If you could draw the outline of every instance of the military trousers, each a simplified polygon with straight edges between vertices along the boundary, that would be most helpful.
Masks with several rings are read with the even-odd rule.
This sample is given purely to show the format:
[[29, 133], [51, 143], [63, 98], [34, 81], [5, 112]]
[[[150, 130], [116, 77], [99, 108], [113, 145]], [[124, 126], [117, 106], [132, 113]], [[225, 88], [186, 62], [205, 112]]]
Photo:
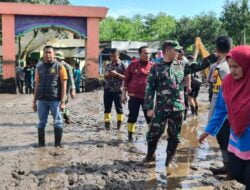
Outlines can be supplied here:
[[183, 118], [184, 111], [174, 111], [170, 112], [158, 111], [155, 113], [155, 117], [152, 120], [149, 130], [147, 133], [147, 137], [146, 137], [148, 142], [158, 142], [158, 141], [164, 132], [165, 130], [166, 125], [167, 123], [168, 142], [168, 146], [175, 145], [177, 145], [180, 141], [180, 135]]
[[187, 87], [184, 87], [184, 97], [185, 109], [187, 110], [189, 107], [188, 96]]
[[[70, 111], [67, 106], [66, 107], [63, 111], [62, 114], [63, 114], [63, 118], [66, 119], [66, 118], [69, 119], [70, 115]], [[67, 94], [65, 102], [65, 106], [66, 105], [69, 103], [70, 95], [69, 91], [65, 94]]]

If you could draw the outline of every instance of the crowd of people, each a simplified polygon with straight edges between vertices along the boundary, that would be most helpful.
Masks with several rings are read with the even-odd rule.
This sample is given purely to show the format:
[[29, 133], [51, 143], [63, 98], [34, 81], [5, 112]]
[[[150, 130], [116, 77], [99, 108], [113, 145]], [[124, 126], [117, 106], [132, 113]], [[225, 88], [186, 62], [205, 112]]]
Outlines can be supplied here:
[[[192, 117], [198, 115], [199, 105], [197, 99], [202, 82], [199, 72], [210, 67], [210, 72], [208, 78], [210, 89], [210, 111], [207, 125], [203, 134], [197, 139], [201, 144], [208, 135], [216, 136], [222, 153], [224, 166], [220, 168], [211, 168], [215, 175], [226, 172], [228, 179], [235, 179], [244, 184], [248, 190], [250, 189], [250, 148], [249, 144], [250, 134], [250, 119], [249, 115], [250, 107], [249, 95], [250, 83], [250, 46], [239, 46], [232, 49], [232, 43], [230, 38], [226, 36], [218, 36], [215, 45], [216, 53], [209, 56], [198, 62], [194, 62], [193, 55], [185, 56], [183, 49], [177, 41], [169, 40], [164, 41], [161, 47], [162, 57], [156, 64], [150, 60], [150, 49], [146, 46], [139, 47], [139, 58], [126, 66], [119, 58], [119, 51], [111, 48], [110, 55], [110, 63], [106, 66], [104, 75], [105, 83], [103, 98], [104, 106], [104, 128], [108, 130], [112, 129], [111, 115], [112, 105], [114, 101], [117, 117], [117, 131], [121, 128], [124, 121], [123, 104], [127, 104], [129, 112], [127, 120], [128, 141], [133, 143], [136, 130], [137, 119], [141, 108], [144, 114], [148, 129], [146, 136], [147, 142], [147, 153], [142, 163], [154, 162], [156, 158], [155, 152], [159, 140], [164, 132], [167, 124], [168, 141], [166, 152], [165, 166], [169, 167], [175, 155], [180, 139], [182, 124], [188, 115], [190, 109]], [[50, 110], [54, 119], [55, 139], [55, 146], [61, 146], [61, 142], [63, 130], [63, 117], [68, 118], [59, 112], [65, 113], [66, 104], [69, 95], [75, 97], [75, 86], [67, 65], [63, 60], [63, 56], [56, 53], [53, 47], [45, 46], [43, 61], [36, 68], [33, 109], [38, 112], [39, 121], [38, 128], [38, 138], [39, 146], [45, 146], [45, 135], [44, 131]]]
[[[25, 61], [19, 61], [17, 62], [16, 71], [16, 84], [18, 93], [23, 94], [32, 94], [34, 93], [35, 81], [35, 72], [37, 65], [39, 62], [37, 59], [29, 57], [27, 57]], [[79, 67], [79, 64], [76, 64], [75, 67], [70, 66], [70, 70], [73, 70], [70, 72], [73, 72], [72, 76], [74, 81], [71, 81], [72, 83], [75, 87], [77, 93], [81, 92], [80, 91], [81, 86], [81, 71]], [[65, 58], [62, 52], [58, 51], [55, 57], [60, 63], [60, 60], [64, 60]]]
[[26, 65], [24, 68], [24, 62], [19, 62], [16, 68], [16, 80], [18, 91], [19, 93], [24, 94], [24, 93], [29, 94], [33, 93], [33, 89], [35, 73], [36, 61], [32, 60], [34, 59], [27, 58], [26, 61]]

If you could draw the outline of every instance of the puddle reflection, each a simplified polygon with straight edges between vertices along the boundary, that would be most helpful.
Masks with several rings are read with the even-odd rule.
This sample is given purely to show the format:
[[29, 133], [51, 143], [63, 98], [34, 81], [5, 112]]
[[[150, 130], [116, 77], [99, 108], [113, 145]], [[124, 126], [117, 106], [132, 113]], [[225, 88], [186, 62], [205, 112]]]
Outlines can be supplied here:
[[[213, 187], [208, 186], [204, 187], [204, 185], [199, 183], [197, 179], [201, 178], [201, 175], [195, 175], [191, 174], [191, 170], [193, 164], [197, 167], [209, 167], [210, 162], [199, 162], [202, 161], [207, 161], [215, 159], [218, 155], [219, 149], [215, 139], [209, 138], [208, 143], [201, 147], [198, 142], [198, 136], [203, 132], [203, 127], [207, 121], [207, 109], [201, 107], [200, 116], [196, 117], [189, 117], [187, 121], [185, 121], [182, 127], [181, 136], [181, 143], [179, 144], [176, 156], [172, 163], [172, 167], [166, 168], [165, 165], [167, 140], [167, 134], [164, 134], [159, 143], [157, 148], [156, 155], [156, 162], [150, 170], [149, 178], [146, 184], [146, 189], [157, 189], [158, 186], [161, 189], [169, 189], [167, 190], [176, 189], [213, 189]], [[146, 147], [145, 139], [141, 137], [135, 142], [135, 147], [141, 151], [146, 153], [147, 145]], [[139, 119], [143, 120], [143, 117], [139, 118]]]

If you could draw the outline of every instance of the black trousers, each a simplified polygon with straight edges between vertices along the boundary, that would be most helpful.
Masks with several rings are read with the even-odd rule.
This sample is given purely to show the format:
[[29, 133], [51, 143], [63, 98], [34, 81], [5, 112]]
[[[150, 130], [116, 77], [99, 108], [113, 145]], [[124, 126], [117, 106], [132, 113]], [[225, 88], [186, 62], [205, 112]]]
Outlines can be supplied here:
[[33, 86], [32, 82], [26, 80], [25, 83], [25, 92], [26, 94], [30, 94], [33, 93]]
[[112, 92], [104, 91], [104, 113], [111, 113], [112, 106], [113, 102], [114, 102], [117, 114], [123, 114], [122, 103], [122, 94], [121, 90], [120, 92]]
[[213, 93], [213, 83], [212, 85], [210, 82], [208, 91], [209, 97], [209, 101], [211, 104]]
[[229, 119], [226, 119], [223, 124], [223, 125], [218, 133], [216, 137], [218, 143], [221, 150], [227, 150], [229, 141], [230, 131], [230, 126], [228, 120]]
[[23, 94], [24, 81], [22, 80], [16, 80], [17, 84], [18, 90], [19, 93]]
[[144, 99], [143, 99], [132, 97], [131, 96], [128, 102], [129, 115], [128, 116], [128, 123], [136, 123], [137, 121], [140, 109], [141, 106], [144, 113], [144, 116], [146, 120], [146, 121], [148, 125], [151, 121], [151, 118], [147, 117], [147, 111], [148, 110], [144, 109]]
[[229, 166], [228, 168], [231, 175], [233, 179], [235, 179], [239, 182], [245, 185], [246, 185], [246, 190], [250, 190], [250, 160], [243, 160], [234, 155], [234, 154], [230, 152], [228, 153], [229, 157]]
[[196, 87], [194, 88], [192, 88], [192, 90], [188, 95], [192, 97], [193, 98], [197, 98], [199, 94], [200, 88]]
[[189, 107], [188, 96], [187, 87], [184, 87], [184, 97], [185, 109], [187, 110]]

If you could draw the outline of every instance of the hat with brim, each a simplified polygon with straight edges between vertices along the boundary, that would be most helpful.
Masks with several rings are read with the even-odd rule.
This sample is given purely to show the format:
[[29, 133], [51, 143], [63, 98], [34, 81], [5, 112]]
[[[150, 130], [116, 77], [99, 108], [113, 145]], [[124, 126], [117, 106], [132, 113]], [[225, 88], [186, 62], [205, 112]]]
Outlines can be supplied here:
[[56, 52], [55, 54], [55, 58], [62, 60], [66, 59], [65, 58], [62, 52]]
[[179, 45], [178, 41], [171, 40], [168, 40], [164, 41], [163, 45], [166, 47], [170, 47], [177, 51], [179, 51], [183, 49], [183, 47]]

